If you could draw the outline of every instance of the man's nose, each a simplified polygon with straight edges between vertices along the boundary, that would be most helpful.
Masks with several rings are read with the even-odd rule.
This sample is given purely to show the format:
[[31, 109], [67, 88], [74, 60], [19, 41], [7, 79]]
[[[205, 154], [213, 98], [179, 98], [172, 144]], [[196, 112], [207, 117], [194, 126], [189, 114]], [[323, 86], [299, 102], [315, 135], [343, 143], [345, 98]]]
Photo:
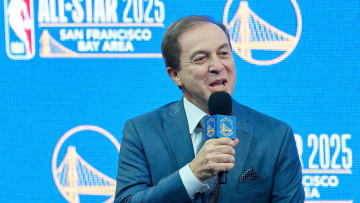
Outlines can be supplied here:
[[222, 59], [220, 59], [217, 57], [213, 57], [210, 64], [209, 71], [209, 72], [214, 73], [218, 73], [225, 69], [225, 68], [221, 60]]

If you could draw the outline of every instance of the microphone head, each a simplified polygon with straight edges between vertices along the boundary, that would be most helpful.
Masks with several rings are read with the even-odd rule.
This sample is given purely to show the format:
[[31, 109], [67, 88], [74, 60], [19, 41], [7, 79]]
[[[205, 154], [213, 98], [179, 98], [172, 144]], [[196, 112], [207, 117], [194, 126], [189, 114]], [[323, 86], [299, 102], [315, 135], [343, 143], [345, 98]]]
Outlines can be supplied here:
[[230, 95], [226, 92], [214, 92], [210, 97], [208, 101], [208, 107], [210, 115], [214, 115], [218, 114], [223, 115], [231, 115], [232, 111], [232, 99]]

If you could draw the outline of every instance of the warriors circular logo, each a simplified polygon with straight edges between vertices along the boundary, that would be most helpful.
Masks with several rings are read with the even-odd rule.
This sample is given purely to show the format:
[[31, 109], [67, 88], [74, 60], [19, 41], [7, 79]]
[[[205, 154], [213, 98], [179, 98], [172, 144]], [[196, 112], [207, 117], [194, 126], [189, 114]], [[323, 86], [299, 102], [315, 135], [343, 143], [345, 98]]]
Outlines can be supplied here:
[[[114, 170], [109, 170], [109, 166], [114, 165], [107, 162], [111, 159], [111, 154], [114, 157], [118, 155], [120, 149], [120, 145], [116, 139], [108, 132], [100, 127], [88, 125], [83, 125], [71, 129], [62, 136], [56, 145], [54, 150], [51, 164], [54, 181], [58, 189], [64, 198], [71, 203], [88, 202], [101, 202], [108, 203], [113, 202], [116, 185], [116, 180], [104, 174], [115, 174]], [[117, 163], [114, 159], [112, 162]]]
[[214, 136], [215, 132], [215, 120], [212, 118], [210, 118], [207, 122], [207, 131], [206, 135], [209, 137], [210, 137]]
[[[274, 1], [265, 5], [264, 1], [258, 1], [254, 0], [244, 1], [228, 0], [225, 6], [223, 16], [223, 24], [228, 28], [234, 52], [241, 58], [250, 63], [257, 65], [270, 65], [278, 63], [288, 57], [296, 47], [300, 38], [302, 27], [302, 20], [300, 10], [296, 1], [297, 0], [290, 0], [292, 6], [295, 11], [296, 17], [291, 18], [291, 14], [284, 13], [282, 8], [286, 7], [286, 11], [290, 6], [280, 6]], [[251, 7], [263, 7], [255, 12], [254, 12]], [[296, 26], [292, 26], [293, 22], [296, 18]], [[270, 7], [276, 5], [276, 9]], [[296, 31], [290, 30], [295, 28], [296, 27]], [[280, 4], [285, 5], [282, 1]], [[271, 12], [268, 14], [265, 12]]]
[[228, 137], [233, 135], [233, 121], [230, 119], [226, 117], [225, 117], [220, 120], [220, 133], [224, 136]]

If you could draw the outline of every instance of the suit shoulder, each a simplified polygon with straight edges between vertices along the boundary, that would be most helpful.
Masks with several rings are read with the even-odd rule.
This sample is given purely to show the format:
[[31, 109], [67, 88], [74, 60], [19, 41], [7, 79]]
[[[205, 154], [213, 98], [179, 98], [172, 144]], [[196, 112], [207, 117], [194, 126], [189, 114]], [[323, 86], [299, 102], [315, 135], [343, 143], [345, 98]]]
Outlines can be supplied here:
[[146, 113], [135, 117], [127, 121], [131, 121], [135, 123], [142, 123], [147, 122], [145, 123], [161, 121], [168, 115], [171, 114], [172, 110], [173, 109], [178, 105], [179, 101], [175, 101], [162, 106], [158, 108]]
[[252, 120], [256, 123], [258, 123], [265, 126], [272, 127], [289, 128], [290, 126], [285, 122], [273, 117], [258, 111], [244, 105], [235, 102], [236, 109], [239, 109], [239, 111], [243, 111], [247, 118], [247, 119]]

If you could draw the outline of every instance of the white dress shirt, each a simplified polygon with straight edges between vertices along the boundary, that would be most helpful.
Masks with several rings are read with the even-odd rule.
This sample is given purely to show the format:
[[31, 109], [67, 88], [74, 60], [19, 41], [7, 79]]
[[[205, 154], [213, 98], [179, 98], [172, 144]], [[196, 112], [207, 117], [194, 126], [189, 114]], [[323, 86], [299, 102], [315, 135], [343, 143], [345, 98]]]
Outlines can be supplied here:
[[[195, 129], [202, 118], [207, 115], [207, 114], [190, 102], [184, 97], [183, 99], [184, 107], [188, 123], [189, 129], [189, 135], [191, 135], [191, 137], [193, 145], [194, 154], [196, 155], [198, 150], [199, 145], [201, 144], [202, 138], [202, 133], [200, 132], [195, 133]], [[190, 168], [188, 162], [188, 164], [181, 168], [179, 171], [180, 176], [185, 188], [191, 199], [193, 199], [195, 194], [195, 193], [199, 192], [201, 193], [209, 189], [209, 187], [206, 183], [202, 183], [193, 173]]]

